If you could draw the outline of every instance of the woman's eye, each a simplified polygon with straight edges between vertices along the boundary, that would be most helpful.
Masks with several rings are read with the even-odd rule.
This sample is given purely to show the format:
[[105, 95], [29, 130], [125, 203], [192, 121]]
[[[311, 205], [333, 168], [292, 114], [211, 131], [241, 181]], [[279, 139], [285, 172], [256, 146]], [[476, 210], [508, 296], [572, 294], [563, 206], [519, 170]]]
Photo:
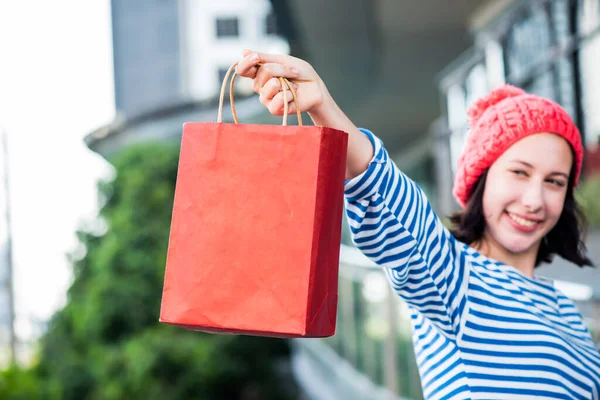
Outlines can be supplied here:
[[561, 181], [562, 180], [548, 179], [547, 182], [551, 183], [551, 184], [561, 188], [565, 186], [565, 182]]
[[521, 170], [512, 170], [511, 172], [517, 175], [525, 176], [527, 175], [525, 171]]

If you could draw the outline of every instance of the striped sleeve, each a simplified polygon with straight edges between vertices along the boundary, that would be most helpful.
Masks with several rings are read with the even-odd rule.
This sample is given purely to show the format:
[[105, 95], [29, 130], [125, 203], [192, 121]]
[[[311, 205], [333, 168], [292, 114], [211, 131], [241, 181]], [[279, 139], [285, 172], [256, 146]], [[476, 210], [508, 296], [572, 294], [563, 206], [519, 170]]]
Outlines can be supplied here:
[[457, 333], [460, 322], [460, 316], [464, 310], [468, 268], [460, 243], [455, 240], [432, 209], [430, 203], [418, 185], [401, 172], [389, 157], [380, 139], [367, 130], [360, 129], [370, 140], [374, 148], [374, 156], [365, 172], [345, 183], [346, 213], [354, 243], [366, 256], [384, 268], [395, 291], [408, 303], [448, 334]]

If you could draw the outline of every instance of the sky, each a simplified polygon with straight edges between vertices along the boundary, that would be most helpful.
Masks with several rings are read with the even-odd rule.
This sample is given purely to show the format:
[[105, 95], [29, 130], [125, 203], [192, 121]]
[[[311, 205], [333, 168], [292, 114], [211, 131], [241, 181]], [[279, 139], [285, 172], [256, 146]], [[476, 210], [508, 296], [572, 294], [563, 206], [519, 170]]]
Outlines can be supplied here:
[[109, 0], [82, 1], [78, 0], [0, 0], [0, 130], [4, 129], [8, 136], [10, 194], [13, 243], [15, 303], [17, 317], [16, 329], [19, 336], [26, 340], [37, 336], [29, 321], [47, 319], [66, 301], [65, 294], [71, 280], [71, 267], [65, 255], [76, 246], [75, 232], [81, 220], [92, 219], [97, 213], [97, 180], [110, 176], [112, 171], [108, 163], [85, 147], [83, 137], [94, 129], [111, 121], [115, 114], [112, 61], [112, 50]]

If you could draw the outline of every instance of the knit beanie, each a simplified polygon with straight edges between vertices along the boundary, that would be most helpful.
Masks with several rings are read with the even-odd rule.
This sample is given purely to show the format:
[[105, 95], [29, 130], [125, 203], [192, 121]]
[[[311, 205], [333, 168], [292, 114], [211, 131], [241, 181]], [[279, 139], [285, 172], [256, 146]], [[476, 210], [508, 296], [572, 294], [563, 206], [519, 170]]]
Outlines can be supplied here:
[[475, 102], [468, 112], [469, 118], [469, 131], [463, 151], [459, 158], [454, 181], [453, 194], [460, 205], [464, 208], [468, 202], [476, 183], [481, 176], [496, 160], [505, 151], [515, 143], [526, 136], [539, 133], [551, 133], [559, 135], [566, 139], [573, 149], [575, 160], [575, 169], [574, 184], [577, 185], [581, 169], [583, 156], [583, 149], [579, 131], [567, 112], [558, 104], [546, 98], [527, 93], [522, 89], [509, 85], [504, 85], [492, 91], [487, 95]]

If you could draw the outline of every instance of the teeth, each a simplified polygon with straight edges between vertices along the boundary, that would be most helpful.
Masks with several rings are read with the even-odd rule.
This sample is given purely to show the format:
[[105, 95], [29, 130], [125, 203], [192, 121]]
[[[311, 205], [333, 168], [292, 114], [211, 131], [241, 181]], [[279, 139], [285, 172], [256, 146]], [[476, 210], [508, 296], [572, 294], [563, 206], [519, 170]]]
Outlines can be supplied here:
[[538, 223], [537, 222], [524, 219], [513, 214], [509, 213], [508, 212], [509, 217], [514, 221], [523, 226], [528, 227], [532, 227], [536, 225]]

